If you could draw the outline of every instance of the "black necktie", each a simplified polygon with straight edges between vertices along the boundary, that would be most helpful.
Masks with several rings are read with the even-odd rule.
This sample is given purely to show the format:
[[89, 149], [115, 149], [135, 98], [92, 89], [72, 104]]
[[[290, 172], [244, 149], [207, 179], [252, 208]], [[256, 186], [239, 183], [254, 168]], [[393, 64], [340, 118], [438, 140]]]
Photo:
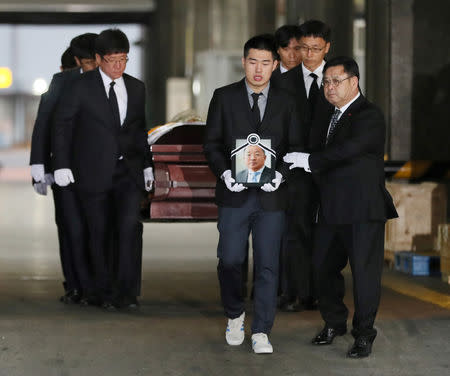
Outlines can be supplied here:
[[258, 100], [261, 93], [252, 93], [251, 95], [253, 99], [253, 105], [251, 109], [252, 113], [252, 117], [257, 128], [259, 128], [259, 127], [261, 123], [260, 110], [258, 104]]
[[113, 80], [110, 84], [109, 95], [108, 99], [110, 104], [113, 117], [114, 120], [119, 128], [121, 124], [120, 119], [120, 115], [117, 98], [113, 86], [114, 88], [115, 83]]
[[314, 73], [310, 73], [310, 75], [309, 76], [313, 78], [313, 81], [310, 87], [308, 99], [310, 102], [314, 104], [318, 94], [319, 94], [319, 88], [317, 84], [317, 80], [318, 76]]
[[326, 144], [328, 144], [332, 137], [336, 129], [336, 126], [339, 119], [339, 116], [341, 112], [339, 109], [335, 109], [330, 121], [329, 131], [326, 140]]

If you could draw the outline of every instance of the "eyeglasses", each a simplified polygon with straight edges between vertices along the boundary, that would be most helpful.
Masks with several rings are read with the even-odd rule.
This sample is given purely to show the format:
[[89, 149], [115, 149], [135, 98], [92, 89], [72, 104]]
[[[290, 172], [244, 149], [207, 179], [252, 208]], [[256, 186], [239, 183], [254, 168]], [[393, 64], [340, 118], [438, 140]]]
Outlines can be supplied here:
[[303, 51], [301, 52], [306, 52], [306, 53], [310, 51], [315, 54], [318, 53], [320, 53], [325, 47], [325, 46], [321, 48], [317, 47], [309, 47], [305, 45], [303, 45], [299, 48]]
[[325, 88], [326, 87], [330, 86], [337, 87], [344, 81], [353, 77], [355, 77], [352, 75], [340, 80], [335, 78], [333, 79], [323, 79], [322, 84]]
[[108, 58], [104, 57], [100, 57], [107, 63], [113, 65], [117, 63], [122, 64], [120, 65], [126, 64], [129, 60], [129, 58], [128, 57], [124, 57], [116, 59]]

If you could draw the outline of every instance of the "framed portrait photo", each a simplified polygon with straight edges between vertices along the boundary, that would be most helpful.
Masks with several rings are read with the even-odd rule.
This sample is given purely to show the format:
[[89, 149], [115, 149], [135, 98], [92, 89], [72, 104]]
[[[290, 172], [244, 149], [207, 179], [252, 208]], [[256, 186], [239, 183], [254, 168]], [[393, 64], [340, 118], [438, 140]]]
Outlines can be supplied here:
[[232, 176], [236, 182], [251, 187], [259, 187], [266, 183], [271, 183], [275, 176], [275, 165], [276, 155], [271, 147], [272, 143], [270, 138], [265, 139], [261, 139], [258, 134], [253, 133], [244, 138], [235, 140], [235, 149], [231, 152], [232, 164]]

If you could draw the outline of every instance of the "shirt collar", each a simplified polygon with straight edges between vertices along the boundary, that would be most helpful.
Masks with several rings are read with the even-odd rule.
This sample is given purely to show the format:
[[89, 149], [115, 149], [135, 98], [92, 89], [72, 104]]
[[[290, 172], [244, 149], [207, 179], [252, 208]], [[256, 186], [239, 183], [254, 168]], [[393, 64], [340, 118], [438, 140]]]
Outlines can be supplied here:
[[[268, 96], [268, 94], [270, 86], [270, 81], [269, 81], [267, 86], [261, 91], [261, 93], [266, 99]], [[251, 96], [252, 92], [253, 94], [254, 92], [249, 86], [246, 79], [244, 79], [248, 95]]]
[[287, 72], [288, 70], [288, 69], [284, 67], [281, 61], [280, 62], [280, 72], [283, 73]]
[[304, 78], [308, 77], [312, 72], [318, 76], [318, 80], [320, 83], [322, 79], [324, 64], [325, 66], [325, 62], [326, 61], [322, 60], [321, 64], [313, 71], [308, 70], [302, 62], [302, 70]]
[[109, 90], [110, 84], [113, 80], [116, 84], [116, 85], [120, 86], [124, 85], [124, 83], [123, 76], [119, 77], [118, 79], [112, 80], [107, 74], [103, 72], [101, 68], [99, 66], [99, 71], [102, 78], [103, 83], [106, 89]]
[[358, 90], [358, 94], [351, 100], [343, 106], [341, 108], [335, 107], [335, 109], [337, 109], [341, 111], [341, 114], [345, 112], [352, 103], [360, 96], [360, 92]]
[[255, 174], [259, 172], [259, 173], [263, 173], [262, 172], [265, 167], [265, 164], [262, 168], [256, 171], [254, 171], [248, 170], [248, 173], [251, 174]]

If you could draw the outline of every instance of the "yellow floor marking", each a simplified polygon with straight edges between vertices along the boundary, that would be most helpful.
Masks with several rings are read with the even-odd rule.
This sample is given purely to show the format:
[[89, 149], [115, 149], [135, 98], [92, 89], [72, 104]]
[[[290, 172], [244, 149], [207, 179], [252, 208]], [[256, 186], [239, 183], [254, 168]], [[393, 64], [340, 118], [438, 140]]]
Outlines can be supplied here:
[[446, 309], [450, 309], [450, 295], [442, 293], [440, 293], [410, 281], [406, 281], [401, 278], [397, 278], [391, 275], [384, 275], [382, 278], [382, 284], [383, 286], [400, 293], [426, 302], [434, 304]]

